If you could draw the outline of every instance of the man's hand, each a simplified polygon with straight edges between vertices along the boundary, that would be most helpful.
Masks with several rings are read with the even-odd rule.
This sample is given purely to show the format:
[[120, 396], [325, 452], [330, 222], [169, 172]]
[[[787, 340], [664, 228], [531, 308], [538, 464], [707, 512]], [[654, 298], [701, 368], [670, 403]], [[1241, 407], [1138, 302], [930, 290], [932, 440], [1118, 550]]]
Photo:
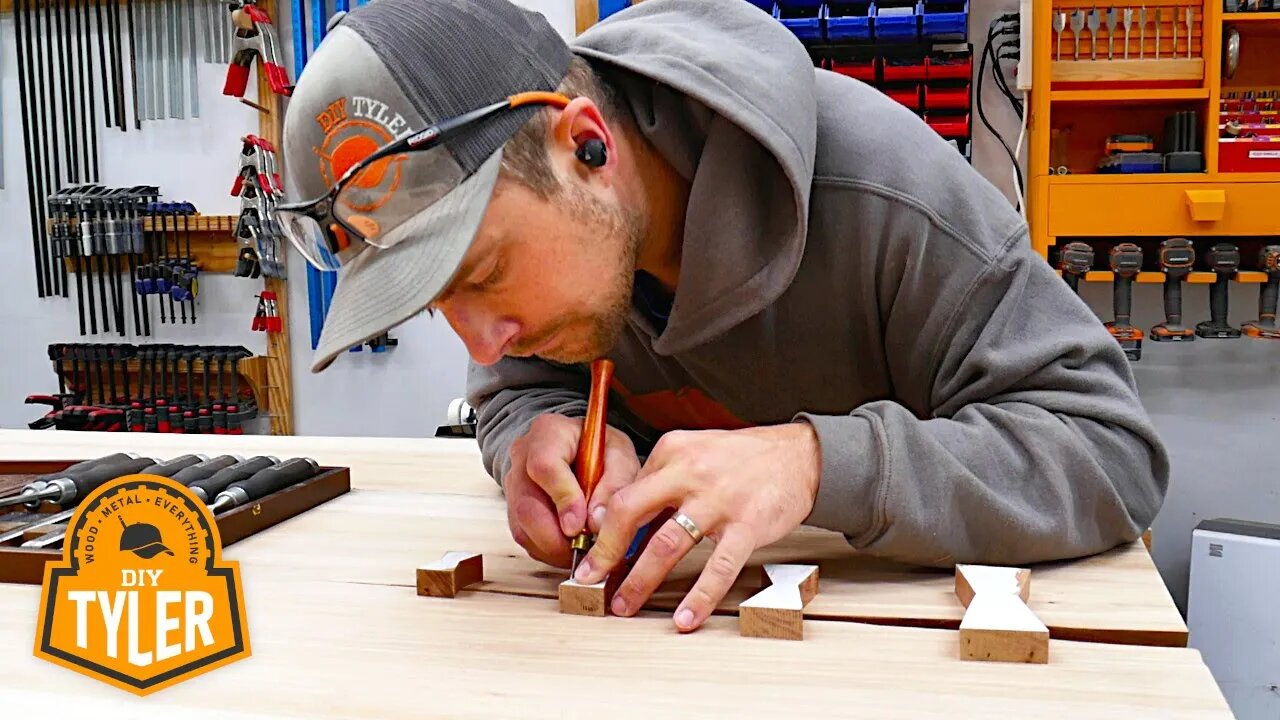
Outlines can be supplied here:
[[[615, 491], [606, 508], [603, 525], [589, 554], [580, 566], [575, 579], [582, 583], [596, 583], [622, 562], [637, 530], [667, 508], [675, 508], [693, 521], [717, 545], [701, 575], [673, 616], [678, 629], [687, 632], [701, 626], [730, 588], [754, 550], [779, 540], [801, 524], [811, 511], [816, 497], [821, 471], [818, 438], [809, 423], [797, 422], [782, 425], [729, 431], [688, 431], [667, 433], [658, 442], [633, 484]], [[688, 531], [671, 519], [657, 529], [616, 594], [612, 608], [615, 615], [631, 615], [638, 611], [674, 567], [696, 543]]]
[[[584, 420], [551, 413], [536, 417], [526, 434], [512, 442], [510, 449], [511, 467], [502, 480], [508, 506], [508, 519], [513, 538], [535, 559], [554, 566], [567, 568], [571, 561], [570, 539], [580, 533], [589, 517], [585, 499], [573, 469]], [[591, 510], [598, 517], [617, 490], [634, 481], [639, 470], [637, 455], [629, 436], [609, 426], [606, 433], [605, 472], [592, 495]], [[593, 532], [600, 528], [594, 517], [590, 526]]]

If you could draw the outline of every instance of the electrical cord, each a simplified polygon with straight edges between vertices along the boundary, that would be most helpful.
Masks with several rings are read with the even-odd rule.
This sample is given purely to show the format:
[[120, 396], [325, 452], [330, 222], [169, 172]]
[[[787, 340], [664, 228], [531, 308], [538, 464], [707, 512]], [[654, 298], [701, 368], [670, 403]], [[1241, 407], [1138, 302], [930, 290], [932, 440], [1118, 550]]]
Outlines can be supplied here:
[[[1021, 158], [1022, 150], [1028, 132], [1029, 118], [1028, 114], [1023, 114], [1019, 136], [1014, 150], [1015, 162]], [[1024, 187], [1020, 186], [1014, 189], [1018, 194], [1018, 207], [1025, 221], [1027, 219], [1026, 204], [1026, 195]], [[1023, 103], [1027, 102], [1027, 92], [1023, 91], [1022, 95]]]
[[1025, 192], [1025, 184], [1017, 157], [1004, 138], [995, 128], [990, 121], [985, 112], [983, 101], [983, 85], [988, 57], [992, 58], [993, 66], [998, 64], [997, 54], [993, 47], [994, 41], [1003, 35], [1019, 33], [1018, 27], [997, 30], [1002, 21], [998, 20], [992, 23], [989, 29], [987, 41], [981, 57], [977, 82], [976, 103], [980, 119], [984, 125], [998, 141], [1006, 153], [1013, 167], [1018, 188], [1019, 208], [1022, 204], [1021, 200]]
[[[1014, 94], [1007, 81], [1003, 68], [1000, 63], [1005, 60], [1018, 61], [1020, 56], [1020, 42], [1016, 40], [1011, 40], [1000, 45], [995, 52], [992, 71], [998, 85], [1017, 115], [1021, 118], [1024, 111], [1024, 104]], [[1006, 48], [1011, 49], [1006, 52]]]

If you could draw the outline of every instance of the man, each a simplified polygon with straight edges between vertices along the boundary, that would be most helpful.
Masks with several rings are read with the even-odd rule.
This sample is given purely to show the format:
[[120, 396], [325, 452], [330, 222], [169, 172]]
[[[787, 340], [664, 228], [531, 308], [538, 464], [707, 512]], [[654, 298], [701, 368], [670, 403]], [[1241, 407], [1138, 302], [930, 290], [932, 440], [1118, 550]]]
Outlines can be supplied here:
[[[598, 536], [576, 577], [593, 583], [621, 562], [638, 530], [669, 507], [679, 513], [653, 530], [611, 607], [619, 615], [635, 614], [671, 569], [704, 535], [716, 543], [709, 562], [673, 617], [682, 632], [701, 626], [752, 553], [804, 523], [840, 532], [859, 550], [922, 565], [947, 566], [957, 562], [1024, 563], [1093, 554], [1136, 538], [1157, 512], [1167, 486], [1168, 458], [1140, 404], [1124, 354], [1090, 311], [1032, 249], [1021, 217], [954, 150], [911, 113], [862, 83], [815, 68], [802, 45], [776, 21], [743, 0], [648, 0], [595, 26], [568, 48], [541, 17], [497, 0], [379, 0], [353, 12], [333, 31], [300, 80], [286, 120], [284, 145], [295, 197], [321, 200], [294, 206], [281, 217], [296, 243], [316, 262], [342, 270], [314, 371], [349, 347], [425, 310], [443, 313], [474, 359], [468, 382], [485, 466], [506, 491], [512, 536], [535, 558], [562, 567], [570, 563], [569, 539], [587, 527]], [[601, 356], [616, 362], [603, 480], [587, 504], [571, 470], [586, 404], [587, 363]]]

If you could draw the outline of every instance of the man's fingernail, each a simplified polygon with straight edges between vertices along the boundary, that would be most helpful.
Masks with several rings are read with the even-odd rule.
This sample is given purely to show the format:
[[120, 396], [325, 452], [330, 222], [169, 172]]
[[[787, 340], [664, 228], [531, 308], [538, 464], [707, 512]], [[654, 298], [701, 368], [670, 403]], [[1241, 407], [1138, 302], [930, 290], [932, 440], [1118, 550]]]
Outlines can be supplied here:
[[591, 575], [593, 571], [590, 561], [585, 559], [579, 564], [574, 577], [577, 582], [584, 584], [588, 584], [588, 579]]
[[576, 534], [582, 527], [582, 518], [576, 510], [568, 510], [563, 516], [563, 522], [566, 527], [566, 534]]
[[627, 604], [622, 597], [615, 597], [612, 603], [611, 608], [614, 615], [619, 616], [624, 616], [627, 614], [628, 608]]
[[597, 527], [603, 526], [602, 525], [606, 510], [604, 505], [598, 505], [592, 513], [592, 517]]
[[675, 616], [675, 623], [682, 629], [692, 629], [694, 622], [694, 615], [692, 611], [686, 608], [678, 611]]

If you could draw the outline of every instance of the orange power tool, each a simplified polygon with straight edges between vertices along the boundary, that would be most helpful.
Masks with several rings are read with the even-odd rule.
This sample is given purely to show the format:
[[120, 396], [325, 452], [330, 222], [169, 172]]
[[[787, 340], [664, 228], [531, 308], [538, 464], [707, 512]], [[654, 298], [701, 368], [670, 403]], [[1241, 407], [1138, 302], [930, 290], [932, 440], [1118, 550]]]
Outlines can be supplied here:
[[[591, 382], [586, 416], [575, 462], [574, 469], [588, 506], [593, 492], [604, 472], [604, 457], [607, 420], [607, 402], [614, 366], [611, 360], [600, 358], [591, 363]], [[572, 563], [570, 571], [571, 578], [595, 539], [589, 530], [584, 529], [572, 542]]]

